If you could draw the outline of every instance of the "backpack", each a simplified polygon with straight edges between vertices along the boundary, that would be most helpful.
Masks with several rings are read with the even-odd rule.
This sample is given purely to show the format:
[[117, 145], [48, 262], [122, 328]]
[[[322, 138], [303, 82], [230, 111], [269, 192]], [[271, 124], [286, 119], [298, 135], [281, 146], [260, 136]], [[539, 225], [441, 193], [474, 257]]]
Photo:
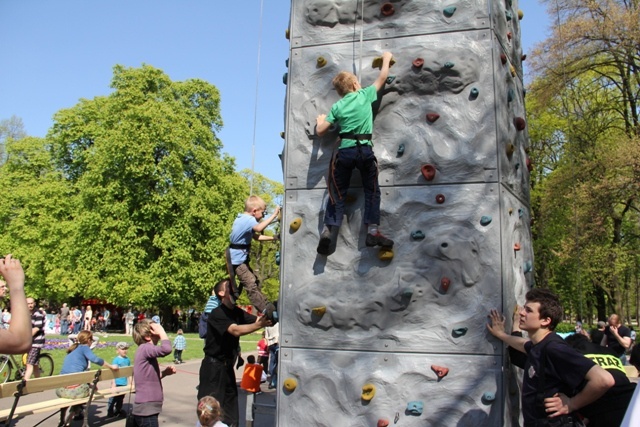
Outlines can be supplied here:
[[207, 332], [208, 328], [208, 321], [209, 313], [202, 312], [200, 316], [198, 326], [199, 337], [202, 339], [206, 339]]

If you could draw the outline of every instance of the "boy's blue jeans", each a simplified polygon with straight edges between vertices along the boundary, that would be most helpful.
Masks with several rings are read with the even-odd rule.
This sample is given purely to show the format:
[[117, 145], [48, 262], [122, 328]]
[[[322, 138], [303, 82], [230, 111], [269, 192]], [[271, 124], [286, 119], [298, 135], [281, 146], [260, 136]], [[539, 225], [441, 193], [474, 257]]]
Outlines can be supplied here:
[[119, 396], [110, 397], [108, 401], [108, 413], [118, 414], [122, 409], [123, 405], [124, 397], [126, 396], [122, 395], [121, 395]]
[[358, 169], [361, 176], [365, 198], [363, 221], [366, 224], [380, 224], [380, 191], [378, 183], [378, 173], [377, 160], [370, 145], [363, 145], [350, 148], [339, 149], [333, 161], [329, 178], [329, 196], [323, 224], [333, 226], [340, 226], [344, 215], [344, 206], [353, 170]]

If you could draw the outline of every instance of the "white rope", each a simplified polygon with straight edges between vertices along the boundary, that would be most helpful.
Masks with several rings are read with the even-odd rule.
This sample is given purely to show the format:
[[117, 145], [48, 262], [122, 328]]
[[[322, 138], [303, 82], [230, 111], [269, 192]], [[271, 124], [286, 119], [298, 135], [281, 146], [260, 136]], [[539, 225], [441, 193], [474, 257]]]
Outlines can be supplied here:
[[256, 73], [256, 84], [254, 106], [253, 131], [252, 148], [251, 168], [250, 189], [249, 195], [253, 194], [254, 179], [255, 173], [255, 151], [256, 139], [257, 117], [258, 104], [259, 86], [260, 65], [261, 55], [261, 45], [263, 17], [263, 0], [261, 0], [260, 3], [259, 31], [258, 38], [257, 66]]
[[359, 82], [361, 83], [362, 68], [363, 48], [363, 43], [364, 21], [364, 0], [361, 0], [361, 20], [360, 41], [359, 63], [359, 68], [357, 77]]

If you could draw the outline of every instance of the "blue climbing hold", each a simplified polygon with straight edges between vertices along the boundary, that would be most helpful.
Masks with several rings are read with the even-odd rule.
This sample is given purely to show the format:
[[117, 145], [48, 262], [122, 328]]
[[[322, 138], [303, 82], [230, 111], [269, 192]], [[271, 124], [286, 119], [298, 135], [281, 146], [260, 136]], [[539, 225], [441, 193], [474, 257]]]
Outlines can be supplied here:
[[407, 405], [406, 413], [409, 415], [413, 415], [418, 416], [422, 414], [424, 409], [424, 403], [421, 401], [409, 401]]
[[450, 6], [443, 9], [443, 14], [447, 17], [449, 18], [453, 16], [457, 9], [455, 6]]
[[519, 208], [518, 211], [519, 218], [522, 218], [524, 214], [524, 210], [523, 208]]
[[471, 89], [470, 94], [470, 95], [472, 99], [476, 99], [479, 95], [479, 90], [475, 87]]
[[515, 96], [513, 89], [509, 89], [508, 92], [508, 98], [507, 96], [508, 102], [512, 102]]
[[280, 251], [277, 251], [275, 255], [275, 261], [276, 265], [280, 265], [281, 258]]
[[508, 11], [505, 11], [506, 20], [509, 21], [511, 21], [513, 17], [511, 11], [507, 10]]
[[449, 61], [445, 62], [444, 67], [448, 69], [450, 69], [454, 67], [456, 65], [452, 62]]
[[407, 287], [402, 290], [401, 295], [404, 298], [411, 298], [413, 295], [413, 291], [412, 289]]
[[414, 240], [421, 240], [425, 238], [425, 234], [420, 230], [416, 230], [411, 233], [411, 238]]
[[288, 81], [288, 73], [284, 73], [283, 78], [283, 84], [285, 84], [286, 85]]
[[490, 216], [482, 216], [480, 220], [480, 224], [483, 226], [485, 226], [491, 223], [492, 221], [492, 217]]
[[483, 404], [488, 405], [494, 402], [496, 397], [495, 398], [495, 393], [491, 392], [485, 392], [482, 397], [481, 400], [483, 403]]
[[454, 338], [458, 338], [463, 336], [467, 333], [468, 329], [467, 327], [460, 327], [452, 330], [452, 335]]
[[532, 267], [533, 267], [532, 263], [530, 260], [526, 260], [523, 266], [523, 271], [524, 273], [528, 273], [532, 271]]

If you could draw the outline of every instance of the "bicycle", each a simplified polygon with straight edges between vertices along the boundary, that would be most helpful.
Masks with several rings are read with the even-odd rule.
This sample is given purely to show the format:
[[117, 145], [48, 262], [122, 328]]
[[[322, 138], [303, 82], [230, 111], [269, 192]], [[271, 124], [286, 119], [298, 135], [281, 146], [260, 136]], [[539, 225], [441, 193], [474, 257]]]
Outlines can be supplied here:
[[[10, 380], [15, 381], [20, 381], [24, 377], [26, 366], [27, 354], [24, 354], [19, 363], [13, 355], [0, 355], [0, 382], [4, 383]], [[38, 364], [40, 371], [40, 375], [47, 377], [53, 375], [54, 363], [52, 356], [47, 353], [40, 353], [38, 360]], [[15, 371], [15, 374], [12, 379], [12, 372]]]

